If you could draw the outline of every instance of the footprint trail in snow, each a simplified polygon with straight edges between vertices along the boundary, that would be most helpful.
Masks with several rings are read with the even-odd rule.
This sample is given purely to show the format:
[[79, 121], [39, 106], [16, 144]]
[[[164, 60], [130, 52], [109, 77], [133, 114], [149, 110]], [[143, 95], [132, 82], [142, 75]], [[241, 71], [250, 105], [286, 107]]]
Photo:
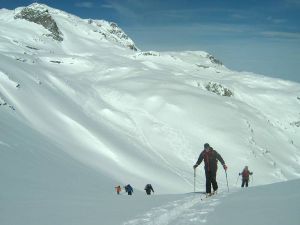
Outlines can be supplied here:
[[175, 201], [163, 206], [154, 208], [148, 212], [132, 220], [123, 223], [123, 225], [166, 225], [170, 224], [175, 225], [185, 225], [202, 224], [207, 222], [207, 216], [214, 211], [216, 206], [220, 204], [220, 199], [228, 195], [228, 193], [221, 193], [215, 196], [209, 198], [205, 198], [203, 194], [193, 194], [192, 195], [184, 198], [180, 200]]

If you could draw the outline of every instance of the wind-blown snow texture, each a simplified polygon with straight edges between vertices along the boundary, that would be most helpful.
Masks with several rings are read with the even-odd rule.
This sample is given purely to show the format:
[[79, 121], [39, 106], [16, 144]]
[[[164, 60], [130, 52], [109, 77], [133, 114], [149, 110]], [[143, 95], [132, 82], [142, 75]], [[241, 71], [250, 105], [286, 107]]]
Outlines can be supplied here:
[[[44, 25], [20, 18], [23, 7], [13, 11], [0, 9], [0, 175], [1, 179], [0, 192], [1, 202], [0, 219], [5, 213], [7, 221], [14, 220], [14, 224], [24, 224], [24, 217], [30, 218], [38, 207], [42, 219], [51, 217], [52, 210], [58, 221], [48, 220], [58, 225], [60, 216], [75, 215], [74, 222], [78, 216], [94, 214], [107, 215], [93, 204], [112, 209], [119, 199], [112, 198], [114, 185], [131, 183], [138, 194], [147, 183], [152, 183], [157, 193], [165, 194], [190, 192], [193, 188], [192, 168], [205, 142], [210, 143], [223, 157], [229, 167], [228, 173], [230, 186], [234, 185], [238, 173], [247, 164], [255, 175], [255, 185], [266, 184], [300, 177], [300, 127], [300, 84], [248, 73], [238, 73], [227, 68], [206, 52], [141, 52], [133, 42], [116, 24], [104, 21], [85, 20], [44, 5], [34, 4], [27, 7], [36, 13], [44, 12], [51, 23]], [[204, 176], [202, 169], [198, 169], [197, 187], [202, 189]], [[218, 176], [221, 189], [226, 187], [224, 172], [220, 170]], [[51, 28], [53, 21], [57, 26], [60, 40]], [[118, 216], [104, 224], [120, 224]], [[154, 205], [176, 196], [160, 198]], [[14, 217], [13, 210], [24, 216]], [[25, 224], [42, 224], [37, 220]], [[69, 220], [65, 224], [76, 224]], [[67, 212], [58, 213], [65, 208]]]

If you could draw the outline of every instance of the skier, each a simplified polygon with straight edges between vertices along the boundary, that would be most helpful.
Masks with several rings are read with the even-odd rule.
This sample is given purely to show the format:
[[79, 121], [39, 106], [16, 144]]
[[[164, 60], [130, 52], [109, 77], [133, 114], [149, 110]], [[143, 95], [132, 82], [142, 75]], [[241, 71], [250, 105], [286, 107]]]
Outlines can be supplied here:
[[121, 189], [120, 185], [119, 185], [115, 187], [115, 189], [118, 195], [119, 195], [122, 189]]
[[[216, 151], [207, 143], [205, 144], [204, 145], [204, 149], [199, 156], [199, 157], [196, 163], [193, 167], [195, 169], [200, 165], [203, 160], [204, 160], [205, 167], [204, 165], [205, 172], [206, 178], [206, 195], [209, 196], [216, 193], [218, 189], [218, 185], [216, 180], [217, 164], [217, 160], [221, 162], [225, 171], [227, 170], [227, 167], [223, 159], [220, 154]], [[213, 194], [211, 191], [211, 185], [213, 188]]]
[[248, 165], [247, 167], [246, 165], [244, 169], [241, 174], [240, 172], [239, 175], [242, 175], [242, 183], [241, 187], [243, 188], [246, 184], [246, 187], [248, 187], [249, 179], [249, 175], [252, 175], [253, 173], [254, 172], [250, 172], [248, 169]]
[[145, 190], [147, 195], [151, 195], [151, 190], [154, 194], [154, 192], [153, 188], [151, 184], [147, 184], [144, 189]]
[[132, 195], [133, 191], [133, 189], [129, 183], [128, 185], [124, 186], [125, 190], [128, 194], [128, 195]]

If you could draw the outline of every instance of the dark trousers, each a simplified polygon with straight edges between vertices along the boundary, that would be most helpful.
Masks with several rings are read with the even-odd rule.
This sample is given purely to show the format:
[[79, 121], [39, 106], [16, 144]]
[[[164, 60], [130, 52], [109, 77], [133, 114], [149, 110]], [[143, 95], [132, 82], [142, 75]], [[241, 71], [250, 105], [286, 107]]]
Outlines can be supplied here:
[[211, 186], [212, 186], [214, 191], [216, 191], [218, 189], [218, 185], [216, 179], [216, 171], [209, 171], [205, 170], [206, 180], [206, 193], [211, 193]]
[[244, 187], [246, 185], [247, 188], [248, 186], [249, 179], [244, 179], [243, 178], [241, 187]]
[[132, 192], [130, 191], [128, 191], [128, 195], [132, 195]]

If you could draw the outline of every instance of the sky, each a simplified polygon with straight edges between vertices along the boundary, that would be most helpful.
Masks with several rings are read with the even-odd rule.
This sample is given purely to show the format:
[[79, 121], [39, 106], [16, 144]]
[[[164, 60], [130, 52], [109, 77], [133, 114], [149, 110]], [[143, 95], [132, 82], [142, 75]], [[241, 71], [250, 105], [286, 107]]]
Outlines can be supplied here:
[[239, 71], [248, 71], [279, 78], [300, 82], [300, 74], [298, 67], [300, 60], [300, 0], [169, 0], [64, 0], [41, 0], [37, 1], [27, 0], [0, 0], [0, 8], [13, 9], [20, 6], [26, 6], [36, 1], [71, 13], [83, 18], [102, 19], [115, 22], [130, 36], [141, 50], [170, 51], [197, 50], [207, 51], [223, 62], [228, 68]]

